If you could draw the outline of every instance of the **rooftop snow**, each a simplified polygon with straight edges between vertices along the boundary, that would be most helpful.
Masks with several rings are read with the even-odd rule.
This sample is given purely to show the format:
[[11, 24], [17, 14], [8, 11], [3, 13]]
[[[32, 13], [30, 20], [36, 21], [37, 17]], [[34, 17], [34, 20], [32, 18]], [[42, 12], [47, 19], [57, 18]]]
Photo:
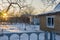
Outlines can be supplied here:
[[56, 11], [60, 11], [60, 3], [58, 3], [56, 7], [53, 9]]

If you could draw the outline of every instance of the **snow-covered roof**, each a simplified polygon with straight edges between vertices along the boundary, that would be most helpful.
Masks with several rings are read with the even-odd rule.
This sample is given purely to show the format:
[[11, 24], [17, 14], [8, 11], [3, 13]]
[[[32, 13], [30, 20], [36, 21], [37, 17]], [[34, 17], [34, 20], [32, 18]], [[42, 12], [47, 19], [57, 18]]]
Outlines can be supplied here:
[[56, 11], [60, 11], [60, 3], [58, 3], [54, 9]]
[[52, 14], [56, 14], [58, 12], [60, 12], [60, 11], [51, 11], [47, 12], [39, 14], [37, 15], [41, 15]]

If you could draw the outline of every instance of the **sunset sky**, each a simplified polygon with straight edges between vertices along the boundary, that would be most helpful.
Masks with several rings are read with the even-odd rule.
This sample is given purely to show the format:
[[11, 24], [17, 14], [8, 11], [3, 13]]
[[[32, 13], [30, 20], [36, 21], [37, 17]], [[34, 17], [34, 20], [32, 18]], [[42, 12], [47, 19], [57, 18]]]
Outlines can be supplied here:
[[[38, 13], [42, 13], [43, 9], [44, 11], [47, 6], [45, 4], [44, 6], [42, 2], [41, 1], [41, 0], [27, 0], [27, 3], [30, 4], [31, 2], [32, 1], [32, 4], [31, 5], [36, 9], [34, 10]], [[1, 0], [0, 1], [0, 10], [4, 10], [2, 9], [7, 8], [5, 7], [9, 5], [6, 3], [2, 3]], [[56, 2], [57, 4], [52, 5], [54, 6], [49, 6], [46, 10], [46, 11], [53, 10], [53, 9], [60, 1], [60, 0], [56, 0]], [[4, 2], [6, 1], [4, 0], [3, 0]]]

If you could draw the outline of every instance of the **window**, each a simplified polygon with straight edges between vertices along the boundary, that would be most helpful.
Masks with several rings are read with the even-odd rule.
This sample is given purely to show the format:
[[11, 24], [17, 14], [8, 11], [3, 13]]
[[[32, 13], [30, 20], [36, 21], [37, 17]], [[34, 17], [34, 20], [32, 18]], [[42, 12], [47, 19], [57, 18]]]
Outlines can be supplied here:
[[54, 28], [54, 16], [47, 16], [47, 27]]

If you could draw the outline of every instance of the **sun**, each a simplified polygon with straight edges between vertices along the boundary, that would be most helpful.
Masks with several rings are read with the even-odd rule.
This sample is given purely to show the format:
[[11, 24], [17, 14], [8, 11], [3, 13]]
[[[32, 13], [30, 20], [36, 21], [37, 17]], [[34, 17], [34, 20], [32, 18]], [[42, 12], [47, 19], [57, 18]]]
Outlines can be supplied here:
[[4, 19], [5, 18], [9, 16], [5, 13], [2, 15]]
[[3, 16], [7, 16], [6, 12], [4, 15], [3, 13]]
[[3, 13], [3, 15], [2, 16], [4, 20], [7, 20], [8, 16], [7, 13]]

